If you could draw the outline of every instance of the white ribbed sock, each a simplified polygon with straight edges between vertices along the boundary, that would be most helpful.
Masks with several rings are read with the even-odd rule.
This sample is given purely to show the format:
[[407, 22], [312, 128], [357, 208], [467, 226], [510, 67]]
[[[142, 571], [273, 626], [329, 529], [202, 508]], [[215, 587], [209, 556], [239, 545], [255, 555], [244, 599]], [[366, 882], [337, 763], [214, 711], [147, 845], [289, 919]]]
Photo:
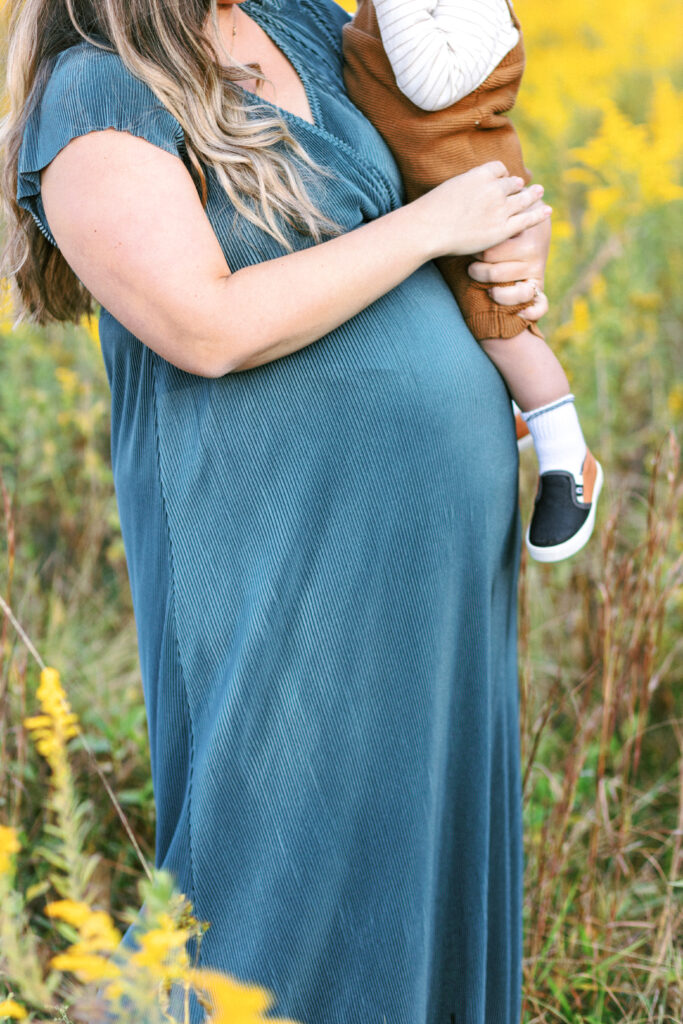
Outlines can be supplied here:
[[580, 475], [587, 449], [574, 404], [574, 394], [569, 394], [549, 404], [522, 414], [532, 436], [541, 474], [550, 470], [569, 470], [577, 479]]

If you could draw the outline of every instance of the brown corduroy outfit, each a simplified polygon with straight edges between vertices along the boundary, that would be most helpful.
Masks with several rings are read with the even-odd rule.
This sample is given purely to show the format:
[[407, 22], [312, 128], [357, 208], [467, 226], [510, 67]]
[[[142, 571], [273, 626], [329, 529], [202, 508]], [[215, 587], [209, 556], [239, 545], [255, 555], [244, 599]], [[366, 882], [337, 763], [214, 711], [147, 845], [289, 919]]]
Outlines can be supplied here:
[[[392, 67], [384, 49], [372, 0], [360, 0], [352, 20], [343, 25], [344, 80], [349, 97], [379, 131], [394, 155], [405, 185], [406, 201], [410, 202], [449, 178], [492, 160], [502, 160], [511, 175], [519, 175], [529, 185], [531, 174], [524, 164], [520, 143], [514, 127], [505, 115], [513, 106], [524, 70], [525, 56], [520, 24], [508, 0], [512, 20], [519, 33], [518, 42], [478, 88], [451, 106], [437, 111], [426, 111], [413, 104], [398, 88]], [[466, 272], [473, 256], [448, 256], [435, 261], [452, 291], [474, 338], [509, 338], [528, 328], [541, 339], [545, 337], [536, 324], [517, 315], [530, 301], [504, 307], [495, 303], [486, 292], [491, 285], [474, 281]]]

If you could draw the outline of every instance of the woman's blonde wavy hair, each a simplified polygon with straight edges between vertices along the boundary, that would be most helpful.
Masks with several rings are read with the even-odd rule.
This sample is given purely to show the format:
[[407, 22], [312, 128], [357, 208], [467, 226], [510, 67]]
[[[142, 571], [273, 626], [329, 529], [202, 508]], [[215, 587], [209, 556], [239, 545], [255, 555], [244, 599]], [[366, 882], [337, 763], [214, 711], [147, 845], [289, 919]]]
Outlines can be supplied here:
[[[93, 311], [93, 299], [59, 252], [41, 232], [30, 213], [16, 203], [18, 155], [27, 118], [42, 94], [54, 59], [64, 49], [85, 39], [102, 48], [115, 51], [129, 71], [148, 85], [157, 98], [182, 126], [193, 179], [204, 206], [207, 200], [206, 167], [211, 168], [238, 212], [292, 251], [278, 218], [319, 242], [344, 230], [315, 207], [306, 190], [306, 174], [330, 176], [332, 172], [316, 163], [291, 134], [285, 120], [271, 106], [259, 106], [260, 118], [248, 118], [242, 90], [233, 83], [250, 78], [267, 81], [258, 64], [225, 63], [222, 67], [209, 33], [211, 25], [219, 39], [216, 0], [8, 0], [5, 115], [0, 126], [0, 201], [4, 221], [5, 243], [0, 260], [0, 275], [10, 282], [17, 323], [27, 319], [40, 324], [56, 321], [78, 321]], [[276, 146], [281, 140], [302, 163], [298, 164]]]

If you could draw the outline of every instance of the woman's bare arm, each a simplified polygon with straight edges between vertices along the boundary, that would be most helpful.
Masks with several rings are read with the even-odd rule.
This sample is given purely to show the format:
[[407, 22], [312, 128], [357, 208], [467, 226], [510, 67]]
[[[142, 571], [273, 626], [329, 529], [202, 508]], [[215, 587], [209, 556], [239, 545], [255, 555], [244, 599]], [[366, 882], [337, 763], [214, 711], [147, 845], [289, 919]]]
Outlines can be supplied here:
[[538, 210], [527, 213], [537, 197], [533, 189], [522, 189], [522, 179], [511, 178], [498, 161], [450, 179], [426, 196], [343, 235], [312, 247], [231, 272], [183, 161], [143, 139], [113, 129], [88, 133], [69, 142], [41, 174], [41, 188], [46, 216], [63, 255], [92, 295], [138, 338], [180, 369], [212, 378], [272, 361], [316, 340], [389, 291], [432, 257], [449, 252], [475, 252], [542, 219]]

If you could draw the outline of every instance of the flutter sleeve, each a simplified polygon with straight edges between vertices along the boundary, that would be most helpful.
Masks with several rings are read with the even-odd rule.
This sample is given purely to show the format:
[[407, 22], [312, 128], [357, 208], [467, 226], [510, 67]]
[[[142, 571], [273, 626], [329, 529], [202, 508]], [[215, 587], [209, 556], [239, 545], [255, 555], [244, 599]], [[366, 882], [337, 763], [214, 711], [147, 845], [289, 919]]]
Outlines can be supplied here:
[[41, 197], [40, 173], [70, 140], [90, 132], [112, 128], [141, 137], [182, 159], [184, 152], [184, 133], [180, 124], [163, 105], [147, 85], [132, 74], [117, 54], [86, 42], [71, 47], [57, 56], [41, 96], [34, 104], [26, 120], [18, 160], [17, 203], [32, 214], [39, 228], [53, 245], [57, 245], [46, 218]]

